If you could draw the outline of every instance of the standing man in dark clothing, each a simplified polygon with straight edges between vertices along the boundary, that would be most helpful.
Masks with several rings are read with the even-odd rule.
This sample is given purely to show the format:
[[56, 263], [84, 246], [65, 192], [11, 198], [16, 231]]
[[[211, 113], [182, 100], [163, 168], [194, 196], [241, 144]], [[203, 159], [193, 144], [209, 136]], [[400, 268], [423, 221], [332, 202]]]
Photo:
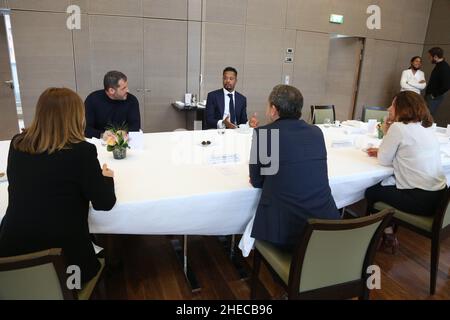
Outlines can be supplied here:
[[89, 138], [95, 137], [102, 138], [104, 133], [108, 127], [113, 126], [117, 127], [126, 126], [128, 131], [138, 131], [141, 129], [139, 103], [136, 97], [129, 93], [127, 79], [126, 75], [118, 71], [110, 71], [104, 77], [104, 90], [99, 90], [92, 93], [85, 100], [86, 125], [85, 136]]
[[426, 91], [426, 100], [431, 113], [433, 117], [435, 116], [438, 108], [443, 101], [445, 97], [446, 92], [450, 89], [450, 68], [449, 64], [445, 61], [444, 57], [444, 53], [443, 49], [438, 47], [434, 47], [428, 51], [430, 58], [431, 62], [436, 65], [431, 74]]

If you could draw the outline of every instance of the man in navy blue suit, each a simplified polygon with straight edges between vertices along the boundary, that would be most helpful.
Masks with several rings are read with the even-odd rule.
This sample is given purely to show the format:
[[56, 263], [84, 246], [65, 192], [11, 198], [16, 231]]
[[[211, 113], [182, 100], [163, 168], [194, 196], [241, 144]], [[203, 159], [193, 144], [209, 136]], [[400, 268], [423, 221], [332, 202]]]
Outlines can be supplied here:
[[[254, 130], [251, 154], [251, 159], [249, 167], [251, 184], [256, 188], [262, 188], [261, 198], [257, 209], [252, 232], [252, 237], [269, 242], [286, 251], [292, 251], [294, 246], [299, 240], [308, 219], [312, 218], [327, 219], [339, 219], [340, 217], [329, 186], [327, 167], [327, 154], [323, 134], [319, 127], [311, 125], [300, 119], [303, 102], [303, 97], [299, 90], [294, 87], [285, 85], [277, 85], [269, 96], [266, 115], [271, 123]], [[269, 154], [272, 161], [267, 161]]]
[[255, 114], [251, 119], [249, 123], [248, 122], [246, 109], [247, 105], [246, 97], [234, 90], [237, 82], [237, 70], [232, 67], [226, 67], [223, 72], [223, 88], [209, 93], [207, 97], [205, 120], [206, 129], [234, 129], [241, 125], [248, 123], [251, 127], [256, 127], [258, 124]]

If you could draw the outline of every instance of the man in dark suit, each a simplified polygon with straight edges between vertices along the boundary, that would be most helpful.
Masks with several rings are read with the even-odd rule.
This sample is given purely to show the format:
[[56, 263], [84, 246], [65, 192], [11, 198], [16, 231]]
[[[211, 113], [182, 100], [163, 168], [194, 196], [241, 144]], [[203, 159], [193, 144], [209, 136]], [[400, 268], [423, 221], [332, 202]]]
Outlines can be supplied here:
[[[307, 124], [304, 120], [299, 120], [303, 103], [303, 97], [299, 90], [291, 86], [281, 85], [275, 87], [269, 97], [266, 114], [271, 123], [265, 126], [257, 128], [254, 132], [251, 153], [251, 159], [249, 167], [251, 184], [257, 188], [263, 188], [256, 214], [251, 237], [261, 240], [270, 242], [282, 249], [291, 251], [299, 239], [307, 220], [311, 218], [336, 219], [340, 217], [329, 186], [327, 167], [327, 154], [323, 134], [319, 127]], [[270, 154], [271, 162], [267, 161]]]
[[[207, 97], [207, 100], [205, 116], [206, 120], [205, 121], [206, 129], [235, 129], [240, 125], [247, 124], [248, 122], [246, 109], [247, 105], [246, 97], [234, 90], [237, 82], [237, 70], [232, 67], [226, 67], [223, 72], [223, 88], [209, 93]], [[249, 125], [252, 127], [256, 127], [258, 123], [255, 114], [251, 119]]]

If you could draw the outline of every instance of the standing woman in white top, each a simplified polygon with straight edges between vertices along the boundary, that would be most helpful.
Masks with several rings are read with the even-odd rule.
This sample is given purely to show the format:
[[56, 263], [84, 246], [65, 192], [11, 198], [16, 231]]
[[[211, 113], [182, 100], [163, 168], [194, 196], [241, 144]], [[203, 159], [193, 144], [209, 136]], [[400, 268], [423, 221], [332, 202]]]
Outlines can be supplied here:
[[422, 59], [420, 56], [416, 56], [411, 59], [411, 64], [409, 69], [403, 71], [400, 84], [401, 86], [401, 91], [412, 91], [420, 94], [422, 90], [426, 88], [426, 82], [424, 73], [420, 70], [422, 66]]
[[418, 215], [426, 216], [433, 215], [437, 206], [442, 198], [447, 184], [446, 179], [442, 169], [439, 143], [432, 128], [433, 120], [422, 96], [410, 91], [404, 91], [396, 95], [389, 109], [389, 120], [385, 126], [385, 136], [379, 149], [373, 148], [368, 150], [369, 155], [377, 157], [380, 164], [386, 166], [394, 166], [394, 181], [390, 183], [381, 183], [367, 189], [365, 195], [369, 205], [369, 211], [374, 203], [381, 201], [390, 205], [399, 210]]

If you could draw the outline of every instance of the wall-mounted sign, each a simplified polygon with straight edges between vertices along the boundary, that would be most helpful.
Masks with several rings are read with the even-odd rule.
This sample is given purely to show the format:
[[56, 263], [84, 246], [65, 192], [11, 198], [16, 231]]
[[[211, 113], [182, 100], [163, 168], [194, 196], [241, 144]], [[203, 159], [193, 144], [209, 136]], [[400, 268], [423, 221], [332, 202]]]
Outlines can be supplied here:
[[330, 21], [330, 23], [339, 24], [343, 24], [344, 22], [344, 17], [343, 15], [331, 14], [330, 17], [329, 23]]

